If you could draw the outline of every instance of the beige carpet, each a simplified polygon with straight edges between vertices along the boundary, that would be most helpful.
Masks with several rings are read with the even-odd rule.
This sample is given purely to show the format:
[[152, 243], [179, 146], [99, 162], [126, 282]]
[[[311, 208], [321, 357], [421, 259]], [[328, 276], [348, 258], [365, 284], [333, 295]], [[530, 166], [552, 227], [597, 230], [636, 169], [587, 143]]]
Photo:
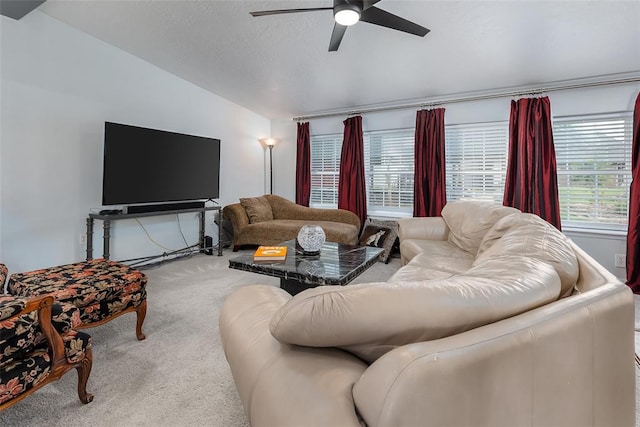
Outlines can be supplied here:
[[[143, 270], [148, 276], [148, 311], [143, 330], [147, 337], [143, 342], [135, 339], [135, 314], [126, 314], [102, 326], [86, 330], [93, 336], [94, 363], [87, 389], [95, 395], [94, 401], [87, 405], [81, 404], [76, 394], [77, 377], [75, 372], [69, 372], [61, 379], [44, 387], [21, 402], [0, 413], [0, 426], [207, 426], [242, 427], [248, 425], [220, 343], [218, 324], [219, 310], [225, 297], [238, 287], [258, 283], [278, 286], [278, 279], [228, 268], [228, 260], [237, 255], [226, 249], [222, 257], [199, 255]], [[355, 282], [385, 280], [399, 268], [401, 262], [396, 257], [388, 265], [378, 263], [357, 278]]]
[[[147, 338], [144, 342], [135, 340], [135, 314], [127, 314], [100, 327], [87, 330], [93, 336], [94, 364], [87, 388], [96, 396], [92, 403], [84, 406], [76, 397], [76, 372], [70, 372], [60, 380], [47, 386], [0, 414], [0, 426], [207, 426], [246, 427], [247, 423], [221, 347], [217, 325], [219, 310], [226, 295], [241, 286], [256, 283], [278, 285], [278, 279], [229, 269], [227, 260], [236, 255], [226, 249], [223, 257], [199, 255], [145, 270], [149, 278], [148, 312], [144, 327]], [[356, 282], [386, 280], [401, 264], [396, 257], [387, 265], [378, 263], [358, 278]], [[640, 296], [636, 300], [636, 324], [640, 326]], [[636, 388], [640, 390], [640, 376], [636, 370]], [[636, 343], [640, 350], [640, 332]]]

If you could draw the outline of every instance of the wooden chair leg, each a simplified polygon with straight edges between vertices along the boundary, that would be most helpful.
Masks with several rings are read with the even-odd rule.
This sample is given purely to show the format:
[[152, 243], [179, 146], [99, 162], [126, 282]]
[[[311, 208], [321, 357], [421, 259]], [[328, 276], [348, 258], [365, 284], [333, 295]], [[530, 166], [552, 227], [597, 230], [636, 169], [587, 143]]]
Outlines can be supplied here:
[[91, 348], [87, 348], [85, 352], [85, 358], [82, 360], [81, 365], [76, 368], [78, 376], [78, 394], [81, 401], [86, 404], [92, 402], [94, 395], [87, 393], [86, 388], [87, 382], [91, 371], [92, 365], [92, 352]]
[[142, 331], [142, 326], [146, 316], [147, 304], [146, 298], [136, 309], [137, 318], [136, 327], [136, 334], [138, 340], [144, 340], [146, 337]]

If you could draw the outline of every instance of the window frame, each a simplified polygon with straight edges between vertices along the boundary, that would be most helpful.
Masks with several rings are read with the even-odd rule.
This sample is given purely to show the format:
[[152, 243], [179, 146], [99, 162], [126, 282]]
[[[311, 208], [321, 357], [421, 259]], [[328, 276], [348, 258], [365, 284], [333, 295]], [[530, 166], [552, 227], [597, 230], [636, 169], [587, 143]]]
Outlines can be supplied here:
[[[590, 233], [617, 235], [625, 235], [627, 231], [629, 214], [629, 195], [631, 179], [631, 161], [633, 113], [628, 111], [605, 113], [558, 116], [553, 118], [554, 149], [556, 156], [556, 168], [558, 179], [558, 189], [563, 230]], [[622, 128], [624, 146], [616, 149], [622, 152], [621, 161], [625, 163], [625, 168], [616, 170], [610, 169], [576, 169], [574, 173], [561, 168], [562, 154], [559, 158], [558, 152], [562, 150], [564, 143], [559, 143], [560, 139], [565, 139], [557, 127], [559, 124], [573, 123], [577, 125], [600, 121], [612, 121], [614, 120], [623, 120]], [[624, 176], [623, 186], [613, 188], [621, 188], [624, 194], [621, 198], [625, 200], [626, 206], [625, 218], [619, 223], [614, 223], [594, 221], [577, 221], [569, 219], [565, 214], [565, 210], [570, 208], [563, 205], [563, 191], [561, 185], [562, 177], [579, 176], [585, 177], [592, 176], [597, 180], [599, 176], [607, 176], [610, 175]], [[598, 154], [594, 149], [593, 157]]]
[[[445, 125], [445, 156], [447, 188], [446, 187], [447, 202], [463, 199], [491, 201], [502, 204], [503, 200], [508, 158], [509, 138], [509, 121], [493, 121], [487, 122], [456, 124]], [[453, 145], [451, 136], [453, 132], [469, 133], [467, 138], [460, 138], [455, 143], [461, 142], [462, 148], [460, 148], [462, 161], [462, 165], [466, 159], [467, 166], [455, 172], [452, 170], [457, 163], [453, 160], [452, 150], [457, 149]], [[465, 182], [465, 177], [482, 181], [480, 192], [470, 194], [459, 191], [453, 191], [452, 187], [457, 180], [463, 187], [470, 184]], [[499, 163], [499, 171], [488, 170], [487, 165]], [[488, 138], [493, 143], [488, 154], [486, 150]], [[482, 143], [472, 145], [468, 144], [477, 139], [482, 139]], [[496, 176], [498, 183], [493, 185], [486, 185], [489, 180], [496, 180]], [[492, 158], [491, 154], [502, 152], [496, 159]], [[478, 154], [473, 151], [482, 147], [482, 151]], [[482, 164], [482, 167], [474, 166]]]
[[[316, 208], [324, 208], [326, 209], [337, 208], [338, 195], [339, 166], [341, 149], [343, 138], [343, 134], [323, 134], [319, 135], [310, 135], [310, 197], [309, 206]], [[333, 145], [338, 148], [333, 153], [332, 157], [325, 158], [321, 155], [318, 157], [323, 157], [323, 164], [314, 170], [314, 154], [318, 155], [317, 150], [319, 147], [316, 141], [320, 139], [325, 141], [332, 140]], [[328, 192], [335, 192], [335, 203], [327, 201], [325, 201], [324, 194]], [[327, 164], [335, 164], [335, 169], [331, 170], [319, 170]], [[314, 182], [319, 181], [326, 184], [314, 190]], [[320, 148], [321, 154], [329, 152], [324, 148]], [[330, 185], [332, 180], [336, 185]]]
[[[411, 217], [413, 213], [413, 198], [415, 134], [415, 129], [409, 128], [369, 131], [363, 133], [365, 161], [365, 177], [367, 196], [367, 209], [369, 216], [380, 218], [399, 217]], [[369, 201], [374, 190], [373, 185], [375, 180], [385, 180], [389, 183], [395, 181], [398, 190], [383, 187], [379, 188], [385, 198], [390, 197], [392, 202], [373, 205]], [[371, 153], [374, 148], [372, 139], [380, 138], [380, 151], [379, 166], [388, 168], [389, 170], [375, 173]], [[384, 140], [403, 140], [401, 144], [384, 145]], [[402, 165], [398, 158], [405, 158], [409, 152], [408, 165]], [[405, 198], [408, 193], [410, 199], [408, 205], [403, 206], [406, 202]], [[411, 189], [404, 188], [409, 184]], [[394, 198], [398, 203], [392, 203]], [[390, 154], [389, 151], [396, 151]]]

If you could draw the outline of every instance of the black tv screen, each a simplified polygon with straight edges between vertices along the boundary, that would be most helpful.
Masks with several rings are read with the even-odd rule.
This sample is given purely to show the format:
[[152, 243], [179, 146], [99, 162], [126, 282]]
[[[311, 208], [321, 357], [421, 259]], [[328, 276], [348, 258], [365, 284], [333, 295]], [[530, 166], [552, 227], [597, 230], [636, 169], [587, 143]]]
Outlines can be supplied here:
[[188, 135], [121, 124], [105, 122], [103, 184], [102, 205], [136, 204], [211, 199], [219, 198], [220, 146], [220, 139]]

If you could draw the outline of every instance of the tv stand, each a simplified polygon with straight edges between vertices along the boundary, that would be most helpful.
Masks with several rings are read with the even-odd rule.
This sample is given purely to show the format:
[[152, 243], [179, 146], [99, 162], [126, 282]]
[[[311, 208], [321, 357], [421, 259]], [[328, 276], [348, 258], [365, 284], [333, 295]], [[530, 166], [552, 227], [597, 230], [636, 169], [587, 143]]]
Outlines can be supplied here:
[[[198, 245], [201, 251], [205, 249], [205, 213], [208, 211], [215, 211], [218, 216], [221, 216], [221, 206], [213, 206], [205, 207], [199, 207], [180, 209], [168, 211], [141, 212], [131, 213], [100, 214], [90, 213], [87, 218], [86, 223], [86, 259], [89, 260], [93, 258], [93, 236], [94, 220], [101, 220], [103, 223], [103, 258], [108, 260], [110, 256], [111, 222], [115, 220], [129, 219], [152, 216], [168, 215], [194, 212], [199, 214], [199, 236]], [[221, 221], [219, 221], [218, 230], [218, 256], [222, 256], [221, 233]]]

